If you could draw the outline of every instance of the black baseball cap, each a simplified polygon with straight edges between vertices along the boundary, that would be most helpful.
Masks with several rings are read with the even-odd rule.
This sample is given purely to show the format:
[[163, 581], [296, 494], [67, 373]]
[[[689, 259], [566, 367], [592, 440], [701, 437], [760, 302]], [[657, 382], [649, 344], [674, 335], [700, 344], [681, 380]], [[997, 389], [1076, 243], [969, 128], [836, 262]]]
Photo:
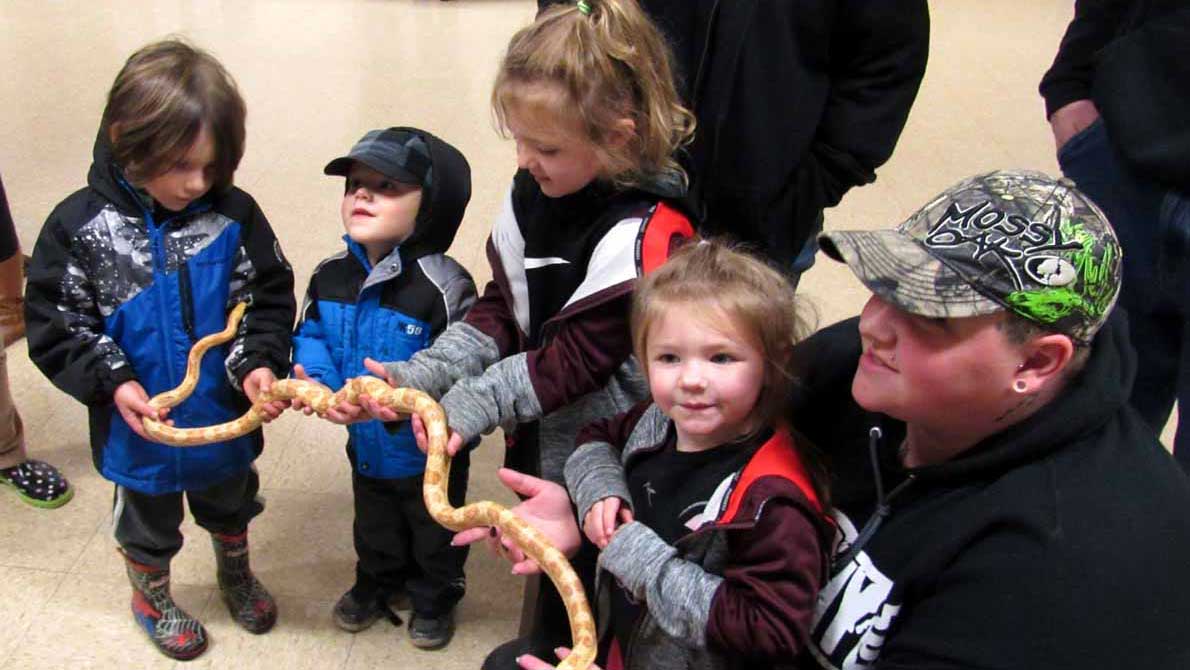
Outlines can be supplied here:
[[354, 161], [360, 163], [391, 179], [404, 183], [430, 187], [432, 178], [432, 161], [428, 147], [424, 139], [416, 133], [402, 128], [369, 130], [352, 148], [347, 155], [330, 161], [323, 170], [326, 175], [347, 176]]

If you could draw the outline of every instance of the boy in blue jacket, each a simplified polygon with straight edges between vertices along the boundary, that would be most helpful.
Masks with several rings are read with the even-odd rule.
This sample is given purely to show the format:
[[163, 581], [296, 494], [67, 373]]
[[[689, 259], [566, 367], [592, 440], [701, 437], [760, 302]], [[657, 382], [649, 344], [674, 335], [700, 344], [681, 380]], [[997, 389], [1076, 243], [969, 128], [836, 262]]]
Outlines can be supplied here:
[[[249, 569], [248, 523], [263, 510], [254, 463], [264, 445], [261, 431], [219, 443], [181, 449], [150, 441], [141, 424], [145, 416], [165, 421], [166, 411], [149, 407], [148, 398], [177, 386], [186, 374], [188, 352], [199, 338], [223, 330], [229, 310], [241, 301], [249, 306], [233, 340], [202, 358], [200, 378], [191, 397], [167, 413], [179, 427], [204, 427], [240, 417], [288, 366], [295, 306], [292, 271], [264, 214], [251, 196], [231, 184], [244, 150], [245, 105], [232, 78], [211, 54], [176, 39], [145, 45], [128, 59], [110, 90], [85, 187], [70, 195], [50, 213], [35, 247], [28, 275], [26, 318], [30, 358], [57, 387], [88, 406], [94, 463], [103, 476], [116, 484], [113, 527], [133, 590], [130, 609], [158, 651], [179, 661], [196, 657], [208, 647], [203, 624], [176, 605], [169, 591], [171, 558], [182, 548], [183, 496], [198, 525], [211, 533], [217, 560], [220, 593], [236, 623], [252, 633], [266, 633], [277, 622], [276, 602]], [[270, 420], [286, 405], [277, 401], [260, 405]]]
[[[312, 276], [294, 341], [295, 374], [338, 390], [348, 378], [366, 374], [364, 359], [405, 360], [428, 346], [448, 325], [460, 319], [475, 301], [476, 289], [468, 271], [444, 253], [452, 243], [470, 197], [470, 168], [460, 151], [430, 133], [412, 127], [371, 130], [344, 156], [329, 162], [323, 172], [347, 178], [341, 208], [347, 248], [323, 261]], [[355, 515], [353, 533], [357, 555], [356, 582], [334, 606], [334, 620], [340, 628], [353, 632], [366, 629], [383, 615], [400, 625], [387, 601], [402, 590], [409, 595], [413, 611], [408, 637], [414, 646], [429, 649], [444, 647], [453, 635], [453, 611], [465, 588], [463, 568], [468, 550], [450, 545], [451, 533], [431, 519], [421, 498], [425, 455], [417, 449], [408, 423], [395, 429], [378, 421], [356, 422], [367, 417], [357, 406], [344, 403], [326, 413], [328, 419], [348, 426], [347, 454], [352, 464]], [[469, 467], [469, 456], [463, 451], [452, 462], [449, 488], [452, 505], [463, 505]]]

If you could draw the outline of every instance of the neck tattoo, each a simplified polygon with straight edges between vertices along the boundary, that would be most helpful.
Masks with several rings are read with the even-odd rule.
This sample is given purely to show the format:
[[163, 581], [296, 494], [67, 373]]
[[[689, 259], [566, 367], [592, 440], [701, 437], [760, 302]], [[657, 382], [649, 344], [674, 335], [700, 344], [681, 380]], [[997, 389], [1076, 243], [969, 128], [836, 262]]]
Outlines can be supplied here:
[[1036, 400], [1036, 396], [1034, 394], [1030, 394], [1023, 397], [1014, 405], [995, 418], [993, 422], [1000, 422], [1012, 415], [1028, 407]]

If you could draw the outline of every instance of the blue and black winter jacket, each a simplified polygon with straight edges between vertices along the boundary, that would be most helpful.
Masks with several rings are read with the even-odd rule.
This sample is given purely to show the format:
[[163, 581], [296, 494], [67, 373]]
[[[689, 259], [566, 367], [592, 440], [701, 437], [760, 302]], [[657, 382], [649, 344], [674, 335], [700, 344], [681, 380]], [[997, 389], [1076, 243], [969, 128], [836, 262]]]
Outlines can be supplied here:
[[114, 390], [126, 381], [137, 380], [151, 397], [178, 385], [185, 375], [188, 352], [199, 338], [223, 329], [230, 308], [242, 301], [250, 304], [234, 340], [206, 354], [196, 392], [168, 415], [180, 427], [209, 426], [236, 418], [250, 406], [240, 389], [243, 377], [256, 368], [267, 367], [280, 377], [287, 372], [295, 307], [292, 272], [264, 215], [251, 196], [235, 187], [203, 196], [181, 212], [166, 212], [129, 184], [112, 158], [110, 145], [102, 133], [96, 143], [87, 187], [73, 193], [53, 210], [39, 235], [28, 274], [26, 313], [30, 357], [56, 386], [88, 406], [94, 463], [104, 477], [138, 492], [153, 494], [205, 488], [248, 468], [263, 447], [260, 430], [233, 441], [182, 449], [143, 440], [132, 431], [113, 405]]
[[[321, 262], [312, 276], [294, 339], [294, 364], [301, 364], [311, 378], [337, 391], [348, 378], [369, 374], [362, 362], [366, 356], [379, 361], [403, 361], [425, 348], [451, 323], [461, 319], [477, 298], [473, 279], [461, 265], [445, 254], [459, 228], [470, 193], [470, 169], [464, 157], [453, 147], [423, 130], [407, 129], [421, 134], [430, 151], [432, 180], [424, 190], [412, 235], [373, 267], [363, 247], [345, 236], [346, 250]], [[349, 425], [349, 449], [355, 471], [367, 477], [391, 479], [415, 476], [424, 472], [425, 456], [417, 449], [408, 423], [391, 432], [379, 420]]]

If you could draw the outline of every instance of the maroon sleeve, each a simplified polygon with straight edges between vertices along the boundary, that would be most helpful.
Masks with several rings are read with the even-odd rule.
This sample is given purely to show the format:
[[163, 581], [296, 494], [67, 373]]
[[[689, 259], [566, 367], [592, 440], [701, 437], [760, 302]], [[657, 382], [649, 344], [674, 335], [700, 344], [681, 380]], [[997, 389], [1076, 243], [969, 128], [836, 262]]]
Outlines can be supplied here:
[[519, 336], [517, 326], [501, 287], [496, 281], [492, 280], [487, 283], [482, 294], [465, 316], [463, 321], [479, 330], [493, 339], [499, 351], [500, 359], [505, 357], [516, 351]]
[[573, 402], [582, 396], [604, 387], [613, 374], [632, 354], [629, 319], [632, 291], [625, 291], [620, 295], [578, 311], [560, 321], [557, 330], [551, 333], [542, 347], [527, 352], [527, 364], [529, 375], [543, 413], [547, 414]]
[[813, 610], [824, 572], [824, 558], [819, 527], [809, 515], [813, 513], [786, 498], [767, 502], [757, 524], [750, 529], [729, 534], [729, 563], [723, 573], [724, 581], [713, 598], [707, 624], [707, 643], [723, 651], [761, 658], [791, 660], [807, 646]]
[[650, 399], [639, 403], [628, 410], [615, 416], [599, 419], [590, 423], [579, 431], [576, 438], [576, 446], [594, 442], [604, 442], [622, 450], [639, 419], [652, 403]]

